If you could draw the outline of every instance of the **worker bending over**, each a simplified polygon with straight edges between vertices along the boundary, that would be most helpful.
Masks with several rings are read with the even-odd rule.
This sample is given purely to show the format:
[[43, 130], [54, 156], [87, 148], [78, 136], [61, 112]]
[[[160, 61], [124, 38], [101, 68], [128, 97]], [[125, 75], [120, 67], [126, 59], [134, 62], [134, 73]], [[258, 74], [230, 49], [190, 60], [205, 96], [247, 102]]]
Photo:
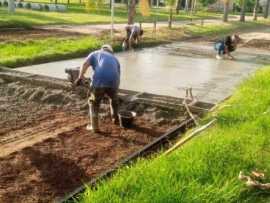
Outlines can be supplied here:
[[122, 46], [124, 50], [127, 49], [132, 48], [133, 43], [134, 44], [138, 45], [138, 43], [139, 43], [144, 32], [140, 27], [141, 26], [135, 25], [128, 25], [125, 27], [126, 33], [126, 37], [122, 45]]
[[240, 42], [240, 37], [237, 35], [235, 34], [231, 36], [226, 36], [224, 39], [219, 41], [215, 43], [214, 47], [217, 52], [216, 58], [219, 59], [223, 59], [225, 55], [226, 56], [230, 59], [234, 59], [234, 58], [231, 54], [231, 52], [235, 51], [237, 47], [237, 46]]
[[87, 130], [91, 130], [94, 132], [99, 132], [99, 124], [98, 117], [100, 104], [102, 99], [106, 96], [110, 99], [110, 106], [112, 119], [115, 124], [119, 124], [118, 115], [118, 97], [117, 95], [119, 87], [120, 81], [120, 64], [117, 58], [113, 54], [113, 48], [109, 45], [103, 45], [101, 49], [93, 52], [89, 54], [82, 66], [80, 70], [79, 78], [77, 79], [76, 84], [79, 84], [83, 77], [87, 69], [91, 66], [93, 71], [92, 77], [92, 81], [90, 86], [91, 92], [90, 97], [88, 101], [89, 105], [90, 123], [87, 127]]

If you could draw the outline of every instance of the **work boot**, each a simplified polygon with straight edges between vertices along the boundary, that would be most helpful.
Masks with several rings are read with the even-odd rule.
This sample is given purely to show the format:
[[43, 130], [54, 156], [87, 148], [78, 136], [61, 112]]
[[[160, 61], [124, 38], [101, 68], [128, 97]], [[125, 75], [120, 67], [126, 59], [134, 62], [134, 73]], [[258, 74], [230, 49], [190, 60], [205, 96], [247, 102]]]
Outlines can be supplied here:
[[112, 120], [115, 125], [119, 125], [119, 118], [117, 117], [115, 118], [112, 119]]
[[88, 124], [86, 128], [88, 131], [92, 131], [92, 132], [96, 133], [100, 132], [99, 128], [98, 117], [92, 117], [91, 120], [91, 124]]
[[219, 55], [216, 55], [216, 59], [220, 60], [224, 58], [223, 57]]

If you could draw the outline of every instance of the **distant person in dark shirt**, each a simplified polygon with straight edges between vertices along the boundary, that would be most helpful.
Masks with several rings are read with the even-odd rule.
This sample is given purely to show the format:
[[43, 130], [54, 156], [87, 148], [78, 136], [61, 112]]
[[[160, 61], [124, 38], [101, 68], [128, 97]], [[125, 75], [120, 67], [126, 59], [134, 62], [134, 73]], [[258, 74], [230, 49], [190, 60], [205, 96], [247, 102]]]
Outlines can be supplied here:
[[230, 54], [236, 50], [237, 46], [240, 42], [240, 36], [235, 34], [231, 36], [226, 36], [224, 39], [217, 42], [216, 42], [214, 47], [217, 52], [216, 58], [219, 59], [223, 59], [225, 55], [226, 56], [230, 59], [234, 59], [234, 57]]

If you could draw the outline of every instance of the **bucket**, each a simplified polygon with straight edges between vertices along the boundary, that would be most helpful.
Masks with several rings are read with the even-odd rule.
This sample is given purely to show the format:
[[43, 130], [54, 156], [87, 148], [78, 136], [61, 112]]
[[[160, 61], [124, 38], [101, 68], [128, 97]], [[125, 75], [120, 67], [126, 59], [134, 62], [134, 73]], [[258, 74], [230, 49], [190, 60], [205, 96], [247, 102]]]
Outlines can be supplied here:
[[132, 127], [133, 122], [135, 117], [136, 117], [136, 113], [131, 111], [121, 111], [118, 113], [120, 125], [123, 128], [128, 128]]

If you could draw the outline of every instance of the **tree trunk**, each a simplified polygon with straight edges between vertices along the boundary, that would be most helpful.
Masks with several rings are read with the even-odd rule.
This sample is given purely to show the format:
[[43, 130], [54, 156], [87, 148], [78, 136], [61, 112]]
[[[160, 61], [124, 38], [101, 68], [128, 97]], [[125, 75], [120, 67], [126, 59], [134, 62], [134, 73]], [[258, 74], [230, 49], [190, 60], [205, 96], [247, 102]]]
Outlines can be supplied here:
[[267, 0], [264, 14], [264, 18], [268, 18], [269, 13], [270, 1], [270, 0]]
[[169, 26], [168, 24], [169, 28], [171, 29], [172, 27], [173, 13], [173, 9], [174, 8], [170, 7], [169, 21], [169, 24], [168, 22]]
[[229, 8], [229, 2], [230, 4], [229, 0], [224, 0], [224, 9], [223, 22], [228, 22]]
[[241, 9], [240, 18], [240, 22], [245, 22], [245, 14], [246, 4], [246, 0], [242, 0]]
[[189, 0], [185, 0], [185, 11], [188, 12], [189, 8]]
[[136, 12], [136, 0], [130, 0], [128, 15], [128, 24], [132, 24], [134, 23], [134, 19]]
[[255, 3], [253, 14], [253, 20], [256, 21], [257, 20], [257, 16], [259, 4], [259, 0], [256, 0]]
[[193, 12], [196, 13], [197, 0], [194, 0], [193, 5]]
[[176, 12], [178, 15], [181, 8], [181, 4], [182, 0], [177, 0]]
[[9, 0], [8, 3], [8, 12], [10, 13], [14, 13], [15, 11], [15, 4], [14, 0]]

